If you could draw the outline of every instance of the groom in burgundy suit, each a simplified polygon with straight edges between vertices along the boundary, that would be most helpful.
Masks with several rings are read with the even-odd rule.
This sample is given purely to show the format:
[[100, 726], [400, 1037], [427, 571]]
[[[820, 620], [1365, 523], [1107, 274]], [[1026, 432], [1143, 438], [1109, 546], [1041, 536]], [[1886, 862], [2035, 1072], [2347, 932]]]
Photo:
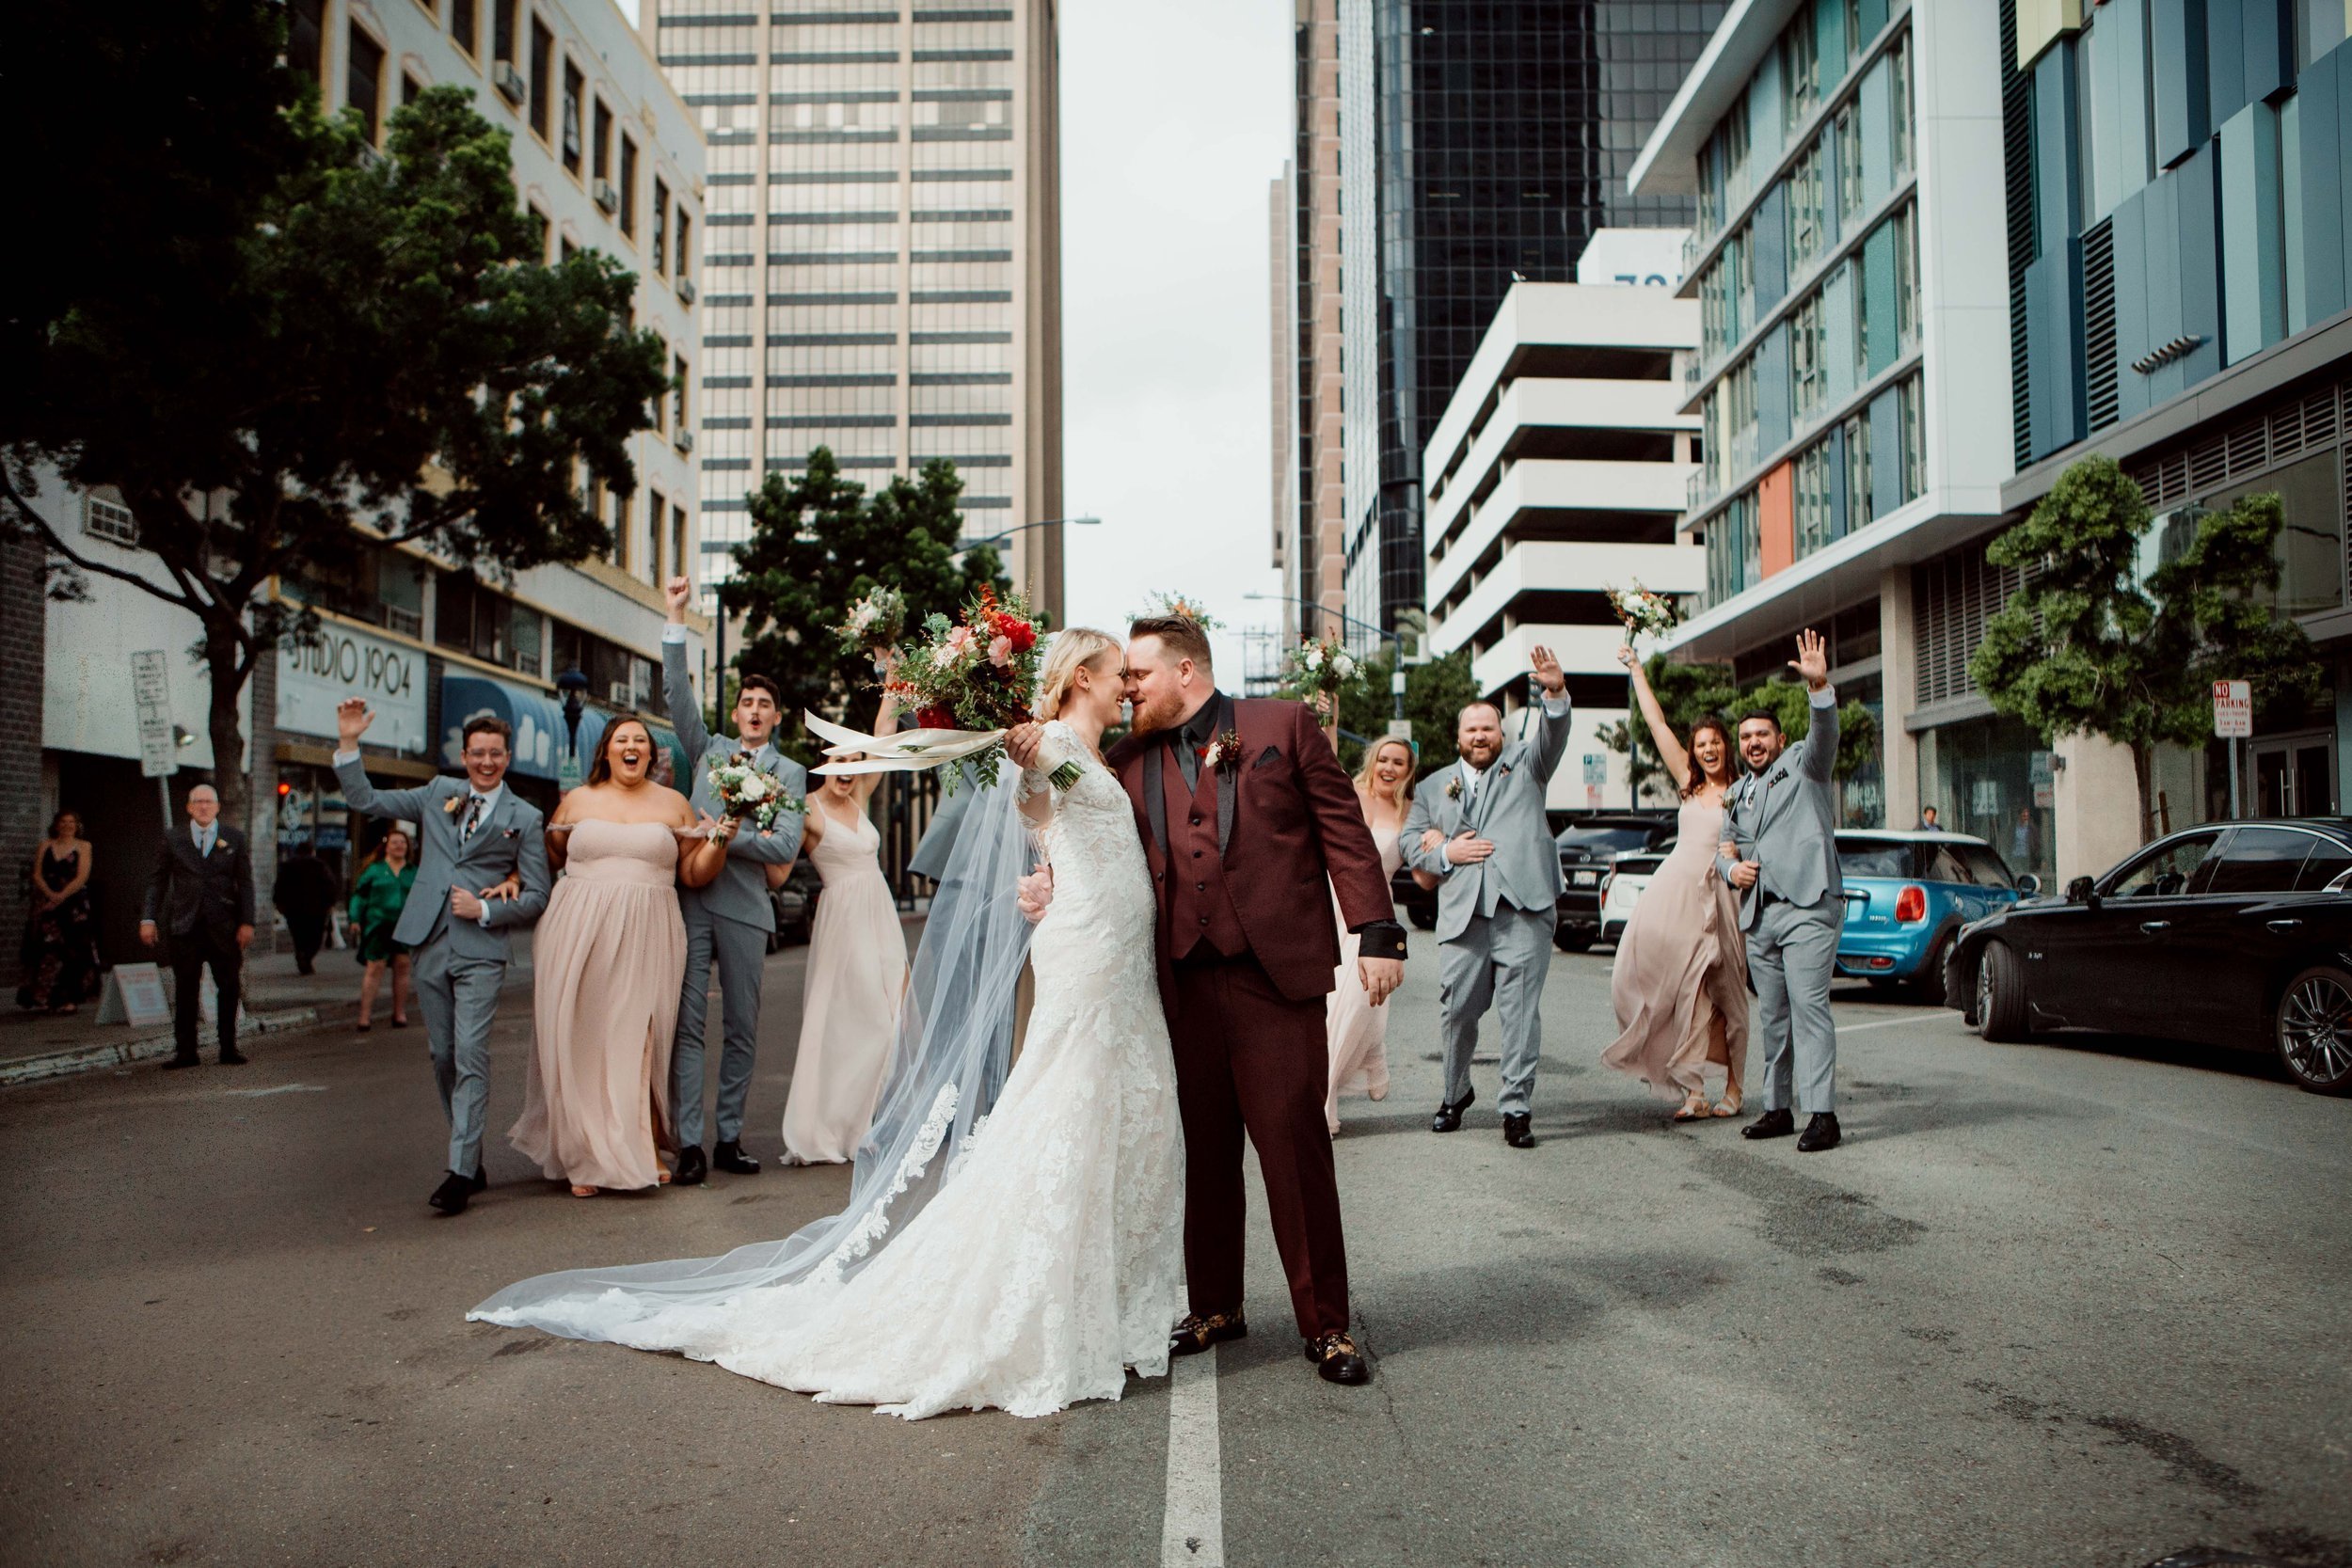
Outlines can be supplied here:
[[[1363, 1384], [1371, 1371], [1350, 1336], [1344, 1246], [1325, 1103], [1328, 1070], [1325, 1014], [1341, 952], [1326, 890], [1335, 892], [1347, 928], [1360, 936], [1360, 977], [1376, 1006], [1400, 982], [1406, 942], [1352, 785], [1308, 707], [1292, 702], [1235, 699], [1216, 689], [1205, 631], [1187, 617], [1156, 617], [1132, 624], [1125, 681], [1134, 729], [1104, 759], [1131, 796], [1158, 900], [1157, 950], [1162, 996], [1171, 1038], [1186, 1158], [1185, 1256], [1191, 1312], [1172, 1332], [1172, 1353], [1189, 1354], [1243, 1336], [1244, 1132], [1261, 1159], [1271, 1222], [1308, 1356], [1329, 1382]], [[1043, 872], [1024, 885], [1024, 905], [1036, 911], [1051, 894]], [[1016, 731], [1009, 750], [1025, 766], [1034, 754], [1034, 732]]]

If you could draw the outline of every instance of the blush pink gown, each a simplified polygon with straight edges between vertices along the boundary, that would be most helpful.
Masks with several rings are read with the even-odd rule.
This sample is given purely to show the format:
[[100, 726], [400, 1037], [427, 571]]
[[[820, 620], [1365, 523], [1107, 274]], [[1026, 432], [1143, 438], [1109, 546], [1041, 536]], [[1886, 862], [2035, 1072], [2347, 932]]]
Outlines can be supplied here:
[[656, 1143], [669, 1141], [669, 1059], [686, 959], [686, 936], [675, 889], [676, 841], [670, 825], [591, 820], [581, 821], [570, 833], [565, 868], [534, 931], [533, 1050], [528, 1063], [523, 1112], [508, 1133], [513, 1146], [534, 1162], [548, 1179], [604, 1189], [631, 1190], [656, 1185], [660, 1171]]
[[1661, 1098], [1680, 1099], [1702, 1087], [1708, 1064], [1723, 1066], [1727, 1096], [1739, 1094], [1747, 1046], [1746, 968], [1735, 894], [1721, 877], [1714, 861], [1724, 832], [1722, 801], [1692, 799], [1680, 806], [1677, 844], [1641, 896], [1618, 945], [1612, 980], [1612, 998], [1621, 1035], [1602, 1054], [1604, 1064], [1645, 1082]]
[[869, 1129], [890, 1053], [908, 969], [907, 949], [895, 901], [879, 864], [880, 832], [863, 813], [850, 825], [827, 813], [822, 836], [809, 854], [823, 881], [808, 953], [802, 1028], [782, 1129], [787, 1161], [800, 1164], [848, 1163]]
[[[1334, 1135], [1339, 1132], [1338, 1097], [1343, 1093], [1364, 1092], [1375, 1101], [1387, 1098], [1390, 1074], [1385, 1053], [1385, 1036], [1390, 1008], [1372, 1006], [1356, 970], [1360, 939], [1346, 930], [1343, 921], [1340, 929], [1342, 958], [1335, 974], [1335, 987], [1327, 1001], [1327, 1027], [1329, 1068], [1326, 1109], [1327, 1123]], [[1384, 879], [1392, 878], [1402, 863], [1402, 848], [1395, 832], [1376, 832]], [[1335, 899], [1334, 919], [1341, 920]]]

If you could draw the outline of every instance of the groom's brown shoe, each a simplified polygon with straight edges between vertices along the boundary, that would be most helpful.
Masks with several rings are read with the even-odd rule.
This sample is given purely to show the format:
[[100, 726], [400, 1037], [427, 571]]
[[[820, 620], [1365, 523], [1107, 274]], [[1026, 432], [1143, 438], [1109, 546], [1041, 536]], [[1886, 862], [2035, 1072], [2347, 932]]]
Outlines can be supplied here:
[[1172, 1355], [1188, 1355], [1205, 1352], [1217, 1342], [1247, 1338], [1248, 1331], [1243, 1313], [1237, 1309], [1230, 1312], [1208, 1314], [1189, 1313], [1171, 1329], [1169, 1349]]
[[1319, 1375], [1327, 1381], [1345, 1385], [1360, 1385], [1370, 1381], [1371, 1372], [1367, 1362], [1346, 1333], [1330, 1333], [1305, 1341], [1306, 1357], [1316, 1363]]

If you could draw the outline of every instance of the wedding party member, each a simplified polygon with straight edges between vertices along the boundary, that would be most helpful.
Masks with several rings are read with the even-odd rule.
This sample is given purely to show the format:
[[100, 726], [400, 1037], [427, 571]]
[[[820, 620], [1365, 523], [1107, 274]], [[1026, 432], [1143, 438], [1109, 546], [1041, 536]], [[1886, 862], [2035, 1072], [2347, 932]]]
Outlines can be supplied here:
[[[673, 1055], [673, 1101], [679, 1152], [675, 1180], [683, 1185], [701, 1182], [712, 1165], [730, 1174], [756, 1174], [760, 1164], [741, 1149], [740, 1137], [755, 1063], [767, 942], [776, 927], [765, 868], [793, 863], [803, 836], [801, 816], [787, 811], [765, 832], [739, 832], [728, 838], [726, 865], [706, 887], [686, 889], [681, 900], [688, 944]], [[663, 636], [664, 697], [694, 775], [689, 794], [696, 813], [716, 818], [727, 816], [709, 773], [742, 752], [795, 800], [806, 794], [806, 772], [772, 743], [782, 717], [774, 683], [758, 674], [744, 675], [732, 711], [737, 739], [709, 736], [692, 686], [683, 621], [693, 589], [683, 575], [667, 584], [669, 621]], [[710, 970], [718, 967], [723, 1036], [715, 1105], [716, 1146], [707, 1158], [701, 1146], [705, 1129], [705, 1052]]]
[[[1189, 1355], [1247, 1334], [1243, 1294], [1245, 1232], [1244, 1136], [1258, 1152], [1271, 1223], [1306, 1354], [1328, 1382], [1367, 1383], [1371, 1370], [1350, 1333], [1345, 1252], [1330, 1138], [1324, 1116], [1329, 1076], [1325, 1011], [1340, 948], [1324, 903], [1327, 885], [1336, 894], [1344, 925], [1359, 938], [1359, 974], [1373, 1006], [1383, 1006], [1401, 979], [1406, 944], [1359, 801], [1311, 709], [1293, 702], [1235, 699], [1216, 689], [1206, 630], [1186, 615], [1140, 618], [1130, 626], [1126, 677], [1132, 733], [1105, 756], [1128, 794], [1156, 889], [1155, 941], [1184, 1131], [1188, 1314], [1170, 1336], [1172, 1352]], [[1047, 908], [1054, 878], [1050, 867], [1023, 883], [1025, 905]], [[1038, 750], [1034, 729], [1014, 732], [1013, 755], [1026, 766]]]
[[[1325, 1115], [1331, 1134], [1340, 1132], [1337, 1099], [1343, 1093], [1364, 1092], [1374, 1101], [1385, 1100], [1390, 1086], [1385, 1047], [1387, 1009], [1374, 1005], [1356, 973], [1360, 939], [1349, 930], [1334, 896], [1334, 910], [1340, 931], [1341, 960], [1333, 974], [1333, 989], [1326, 1003], [1329, 1063]], [[1376, 743], [1353, 781], [1363, 821], [1380, 853], [1384, 886], [1399, 868], [1403, 850], [1399, 841], [1411, 798], [1415, 754], [1408, 741], [1391, 738]]]
[[21, 984], [16, 998], [20, 1006], [70, 1015], [97, 991], [100, 978], [100, 962], [96, 943], [96, 924], [87, 890], [94, 864], [94, 847], [81, 836], [78, 815], [66, 811], [56, 814], [43, 841], [36, 847], [31, 867], [32, 908], [23, 939]]
[[1809, 689], [1810, 727], [1806, 739], [1788, 746], [1774, 714], [1757, 711], [1740, 720], [1736, 743], [1748, 770], [1726, 798], [1730, 832], [1718, 862], [1724, 878], [1744, 894], [1740, 923], [1756, 1002], [1755, 1024], [1765, 1053], [1762, 1116], [1740, 1131], [1748, 1138], [1773, 1138], [1795, 1132], [1791, 1101], [1810, 1118], [1797, 1145], [1801, 1153], [1828, 1149], [1841, 1141], [1835, 1102], [1836, 1037], [1828, 997], [1845, 910], [1835, 832], [1834, 773], [1840, 727], [1822, 640], [1810, 629], [1800, 635], [1794, 667]]
[[337, 705], [339, 746], [332, 762], [350, 810], [366, 816], [421, 824], [419, 869], [392, 935], [412, 951], [413, 973], [440, 1097], [450, 1122], [447, 1175], [427, 1201], [444, 1215], [459, 1214], [487, 1183], [481, 1161], [488, 1092], [488, 1037], [509, 958], [511, 932], [538, 919], [549, 895], [549, 879], [540, 812], [505, 785], [512, 727], [501, 720], [481, 714], [465, 721], [460, 734], [463, 778], [437, 777], [421, 787], [378, 792], [366, 777], [358, 744], [374, 716], [362, 699], [353, 697]]
[[[881, 834], [866, 810], [882, 773], [827, 776], [810, 797], [803, 832], [803, 847], [824, 881], [808, 948], [802, 1026], [782, 1129], [787, 1162], [797, 1164], [848, 1163], [868, 1131], [889, 1057], [909, 966], [895, 897], [880, 866]], [[896, 701], [885, 693], [875, 735], [888, 736], [896, 731]]]
[[697, 818], [684, 795], [651, 781], [656, 747], [644, 723], [623, 718], [607, 726], [585, 781], [561, 801], [546, 836], [548, 862], [563, 872], [535, 933], [533, 956], [533, 1050], [527, 1070], [523, 1109], [508, 1137], [549, 1180], [568, 1181], [573, 1196], [594, 1196], [600, 1189], [635, 1190], [670, 1180], [659, 1150], [670, 1145], [669, 1064], [686, 955], [686, 933], [675, 883], [701, 887], [718, 874], [738, 823]]
[[405, 1028], [411, 982], [410, 950], [393, 935], [418, 876], [411, 836], [404, 825], [393, 827], [356, 880], [348, 911], [354, 945], [364, 967], [357, 1027], [359, 1033], [371, 1030], [374, 1003], [389, 969], [392, 986], [392, 1026]]
[[167, 1069], [197, 1066], [202, 972], [209, 966], [215, 982], [219, 1061], [226, 1066], [246, 1062], [236, 1044], [242, 958], [254, 935], [256, 902], [250, 857], [244, 832], [219, 821], [219, 799], [213, 785], [198, 784], [184, 802], [189, 827], [167, 833], [157, 854], [145, 897], [139, 938], [151, 948], [165, 936], [175, 978], [175, 1053]]
[[[1715, 866], [1718, 847], [1725, 837], [1724, 799], [1733, 780], [1732, 742], [1724, 721], [1710, 715], [1694, 722], [1687, 745], [1676, 736], [1631, 647], [1620, 650], [1660, 758], [1680, 787], [1676, 844], [1643, 894], [1619, 942], [1612, 974], [1612, 999], [1621, 1035], [1602, 1054], [1603, 1063], [1642, 1081], [1661, 1095], [1683, 1097], [1677, 1121], [1738, 1115], [1747, 1039], [1746, 963], [1737, 897]], [[1705, 1068], [1723, 1068], [1724, 1093], [1710, 1108], [1705, 1090]]]
[[[1513, 1148], [1533, 1148], [1532, 1097], [1541, 1045], [1540, 1001], [1550, 958], [1561, 880], [1558, 853], [1544, 813], [1548, 785], [1567, 747], [1571, 726], [1565, 674], [1550, 649], [1531, 648], [1531, 669], [1539, 693], [1540, 721], [1532, 736], [1505, 743], [1500, 709], [1486, 701], [1466, 705], [1457, 717], [1458, 767], [1422, 781], [1403, 835], [1406, 863], [1439, 878], [1438, 932], [1441, 944], [1441, 1022], [1445, 1057], [1445, 1096], [1432, 1121], [1433, 1132], [1455, 1132], [1475, 1098], [1470, 1071], [1481, 1018], [1498, 1004], [1502, 1034], [1499, 1104], [1505, 1141]], [[1432, 844], [1422, 836], [1433, 828], [1443, 837]]]
[[[1130, 800], [1097, 755], [1103, 734], [1120, 710], [1120, 645], [1101, 633], [1073, 627], [1054, 635], [1032, 706], [1077, 776], [1041, 789], [1008, 768], [973, 799], [944, 875], [948, 883], [998, 892], [926, 924], [899, 1027], [896, 1065], [843, 1210], [785, 1239], [748, 1243], [723, 1257], [576, 1270], [521, 1282], [475, 1308], [472, 1318], [684, 1354], [832, 1402], [868, 1403], [905, 1418], [983, 1406], [1036, 1418], [1084, 1400], [1114, 1399], [1169, 1368], [1168, 1326], [1183, 1307], [1184, 1143], [1154, 967], [1154, 892]], [[1059, 879], [1032, 944], [1010, 893], [1031, 852], [1031, 832]], [[1034, 956], [1038, 999], [1024, 1050], [1011, 1058], [1013, 1001], [1025, 953]]]
[[294, 846], [281, 863], [272, 888], [272, 905], [285, 917], [295, 958], [298, 974], [313, 974], [315, 958], [324, 943], [330, 912], [340, 894], [334, 871], [316, 855], [314, 846], [307, 839]]

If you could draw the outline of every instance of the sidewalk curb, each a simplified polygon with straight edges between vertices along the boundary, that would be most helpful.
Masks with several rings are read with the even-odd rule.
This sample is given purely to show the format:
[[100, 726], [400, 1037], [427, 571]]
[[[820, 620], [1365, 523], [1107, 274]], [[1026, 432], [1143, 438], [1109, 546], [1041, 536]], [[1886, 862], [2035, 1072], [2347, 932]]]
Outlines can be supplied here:
[[[154, 1059], [170, 1054], [176, 1038], [169, 1028], [131, 1038], [67, 1049], [0, 1063], [0, 1087], [8, 1087]], [[326, 1021], [323, 1014], [342, 1009], [311, 1006], [246, 1016], [240, 1034], [269, 1035], [315, 1026]]]

